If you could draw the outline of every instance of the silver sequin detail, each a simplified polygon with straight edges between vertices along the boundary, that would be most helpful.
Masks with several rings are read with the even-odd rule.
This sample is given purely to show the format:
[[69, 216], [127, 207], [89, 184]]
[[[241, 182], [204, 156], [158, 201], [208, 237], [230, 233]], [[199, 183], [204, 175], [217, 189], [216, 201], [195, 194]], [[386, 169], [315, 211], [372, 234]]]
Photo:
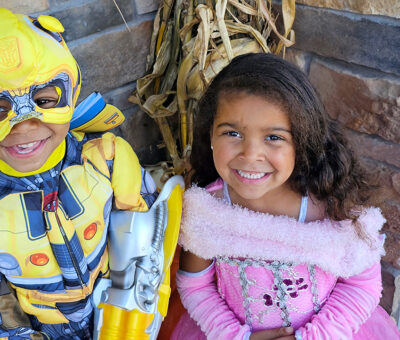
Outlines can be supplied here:
[[308, 269], [310, 277], [311, 286], [311, 290], [313, 297], [312, 297], [314, 306], [314, 310], [317, 314], [320, 311], [321, 307], [321, 305], [318, 296], [318, 289], [316, 280], [315, 275], [315, 265], [308, 265]]
[[249, 266], [258, 267], [262, 267], [272, 272], [274, 277], [274, 283], [278, 289], [277, 293], [277, 297], [279, 301], [279, 307], [281, 311], [280, 315], [283, 321], [282, 326], [286, 327], [291, 325], [290, 315], [287, 306], [288, 295], [285, 292], [286, 285], [283, 281], [281, 274], [281, 270], [289, 270], [292, 264], [282, 263], [278, 261], [268, 262], [249, 259], [239, 260], [226, 257], [218, 257], [217, 261], [224, 262], [232, 266], [238, 266], [239, 278], [242, 289], [243, 302], [243, 306], [245, 310], [246, 324], [251, 327], [252, 321], [250, 306], [251, 298], [248, 293], [249, 289], [249, 282], [244, 269]]

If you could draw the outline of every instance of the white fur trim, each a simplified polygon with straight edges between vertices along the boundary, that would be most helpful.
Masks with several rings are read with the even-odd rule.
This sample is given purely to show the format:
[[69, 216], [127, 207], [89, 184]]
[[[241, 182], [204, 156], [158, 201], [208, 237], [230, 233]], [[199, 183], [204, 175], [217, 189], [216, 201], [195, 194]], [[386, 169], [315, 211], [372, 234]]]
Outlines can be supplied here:
[[378, 208], [366, 208], [358, 219], [370, 241], [361, 240], [356, 233], [350, 221], [335, 222], [328, 219], [321, 221], [302, 223], [286, 216], [276, 216], [252, 211], [236, 205], [232, 206], [213, 196], [204, 189], [196, 187], [192, 187], [184, 193], [182, 224], [179, 242], [183, 247], [198, 256], [207, 259], [211, 259], [217, 256], [242, 257], [266, 260], [274, 260], [296, 264], [313, 264], [337, 276], [348, 277], [360, 273], [374, 263], [379, 261], [384, 252], [382, 237], [378, 232], [386, 221]]

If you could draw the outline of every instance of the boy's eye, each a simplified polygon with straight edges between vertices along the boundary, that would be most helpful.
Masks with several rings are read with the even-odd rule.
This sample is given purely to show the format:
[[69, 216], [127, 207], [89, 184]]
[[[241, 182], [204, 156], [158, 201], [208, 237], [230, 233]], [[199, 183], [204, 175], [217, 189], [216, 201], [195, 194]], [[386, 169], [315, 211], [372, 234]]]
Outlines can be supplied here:
[[12, 109], [12, 106], [10, 102], [4, 99], [0, 99], [0, 122], [6, 119], [8, 116], [9, 111]]
[[42, 108], [46, 109], [54, 107], [57, 103], [57, 101], [52, 99], [42, 98], [40, 99], [36, 99], [35, 102], [40, 108]]
[[56, 106], [59, 100], [59, 96], [55, 88], [51, 86], [52, 87], [46, 87], [39, 90], [35, 93], [33, 98], [36, 104], [41, 108], [47, 109], [52, 108]]

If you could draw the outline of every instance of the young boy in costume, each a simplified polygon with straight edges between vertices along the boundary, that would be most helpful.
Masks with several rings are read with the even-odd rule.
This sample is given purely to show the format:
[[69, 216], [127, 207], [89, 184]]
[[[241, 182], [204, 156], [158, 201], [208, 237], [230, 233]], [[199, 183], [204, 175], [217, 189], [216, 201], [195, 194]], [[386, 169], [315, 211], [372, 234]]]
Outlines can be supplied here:
[[[60, 34], [64, 29], [56, 18], [42, 15], [36, 18], [15, 14], [6, 9], [0, 9], [0, 271], [1, 275], [0, 294], [0, 337], [12, 339], [34, 338], [55, 339], [91, 339], [93, 332], [93, 320], [94, 308], [91, 296], [98, 280], [109, 275], [107, 240], [107, 233], [111, 209], [127, 210], [141, 212], [148, 210], [157, 197], [156, 188], [151, 178], [141, 167], [135, 154], [127, 142], [111, 133], [89, 134], [68, 131], [80, 89], [81, 80], [79, 68]], [[116, 122], [122, 115], [116, 109], [114, 114], [103, 124]]]

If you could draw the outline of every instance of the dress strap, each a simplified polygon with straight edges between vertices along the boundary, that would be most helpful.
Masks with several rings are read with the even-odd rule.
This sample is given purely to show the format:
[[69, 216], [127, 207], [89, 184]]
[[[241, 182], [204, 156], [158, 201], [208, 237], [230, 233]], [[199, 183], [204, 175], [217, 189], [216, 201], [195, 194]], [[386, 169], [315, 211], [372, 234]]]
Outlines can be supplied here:
[[224, 180], [223, 182], [223, 188], [224, 200], [230, 205], [232, 204], [229, 193], [227, 184]]
[[301, 204], [298, 219], [298, 221], [303, 223], [303, 221], [304, 223], [306, 218], [307, 212], [308, 200], [308, 196], [303, 196], [301, 200]]

